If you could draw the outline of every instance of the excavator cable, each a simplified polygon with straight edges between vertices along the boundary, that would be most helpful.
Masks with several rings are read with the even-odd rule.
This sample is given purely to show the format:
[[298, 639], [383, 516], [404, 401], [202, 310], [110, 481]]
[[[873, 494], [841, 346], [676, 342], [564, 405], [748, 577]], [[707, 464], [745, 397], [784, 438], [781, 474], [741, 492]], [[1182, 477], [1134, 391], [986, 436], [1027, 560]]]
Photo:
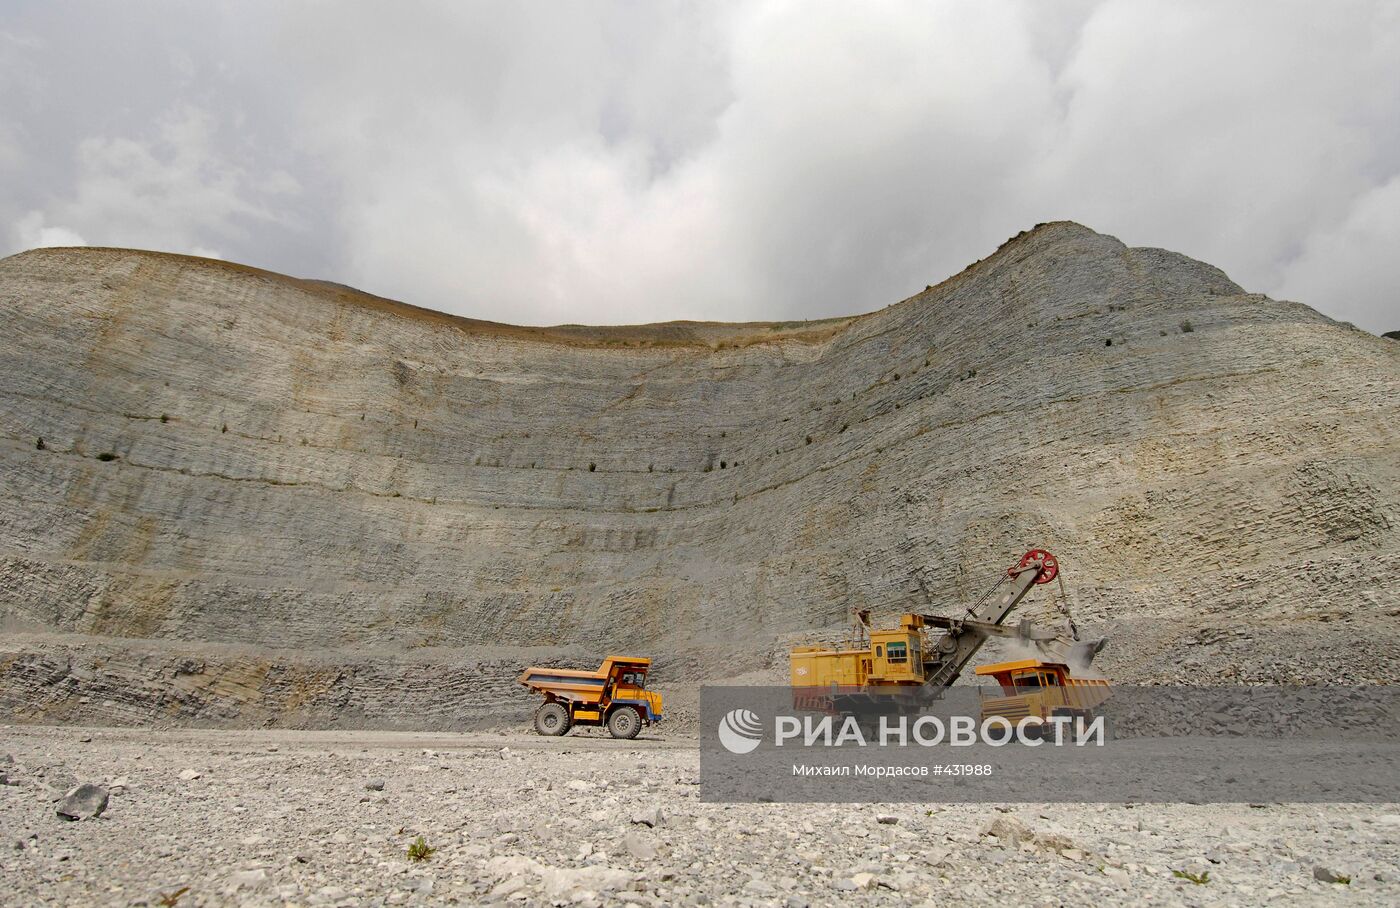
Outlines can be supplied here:
[[1061, 576], [1057, 576], [1060, 595], [1053, 598], [1057, 609], [1064, 617], [1073, 640], [1079, 640], [1077, 627], [1074, 622], [1070, 607], [1069, 597]]
[[979, 608], [989, 601], [995, 594], [1002, 584], [1006, 582], [1009, 578], [1008, 574], [1003, 572], [998, 575], [998, 578], [988, 590], [978, 599], [971, 606], [967, 607], [965, 617], [975, 614]]

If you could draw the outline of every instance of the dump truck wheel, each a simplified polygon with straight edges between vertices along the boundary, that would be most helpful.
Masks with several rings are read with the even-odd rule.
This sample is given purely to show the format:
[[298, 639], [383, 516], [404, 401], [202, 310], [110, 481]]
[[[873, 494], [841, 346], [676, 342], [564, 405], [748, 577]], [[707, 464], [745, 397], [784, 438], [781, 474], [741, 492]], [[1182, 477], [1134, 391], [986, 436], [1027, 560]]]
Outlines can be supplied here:
[[640, 715], [634, 707], [628, 706], [621, 706], [614, 710], [608, 718], [608, 728], [613, 737], [628, 739], [635, 738], [640, 731], [642, 724]]
[[537, 709], [534, 719], [535, 728], [540, 735], [547, 736], [562, 736], [568, 732], [572, 723], [569, 711], [563, 704], [556, 702], [547, 702]]

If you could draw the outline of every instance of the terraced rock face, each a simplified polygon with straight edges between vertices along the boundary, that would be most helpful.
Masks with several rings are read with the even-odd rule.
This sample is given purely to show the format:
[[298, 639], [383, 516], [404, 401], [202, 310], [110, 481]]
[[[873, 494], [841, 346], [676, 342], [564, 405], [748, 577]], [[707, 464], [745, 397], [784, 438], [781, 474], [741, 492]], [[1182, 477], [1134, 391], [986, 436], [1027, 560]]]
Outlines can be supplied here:
[[[1135, 249], [1071, 223], [1027, 232], [949, 281], [871, 315], [816, 323], [528, 329], [461, 320], [327, 285], [204, 260], [121, 250], [38, 250], [0, 261], [0, 616], [0, 714], [27, 719], [451, 726], [528, 706], [508, 682], [520, 665], [539, 659], [586, 661], [607, 650], [656, 654], [660, 677], [686, 682], [763, 668], [787, 635], [844, 624], [849, 607], [957, 609], [1032, 544], [1058, 553], [1079, 624], [1114, 637], [1100, 664], [1114, 677], [1148, 680], [1397, 680], [1400, 651], [1400, 345], [1330, 321], [1304, 306], [1245, 293], [1216, 269], [1163, 250]], [[1025, 614], [1051, 614], [1044, 595]]]

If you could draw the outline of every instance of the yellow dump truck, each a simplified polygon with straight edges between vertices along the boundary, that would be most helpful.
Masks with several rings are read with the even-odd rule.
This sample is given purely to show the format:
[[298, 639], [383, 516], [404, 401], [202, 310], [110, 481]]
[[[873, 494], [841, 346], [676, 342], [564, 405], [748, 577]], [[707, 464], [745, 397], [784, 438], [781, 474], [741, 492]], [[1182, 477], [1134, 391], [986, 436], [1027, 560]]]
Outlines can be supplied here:
[[517, 679], [519, 683], [544, 697], [544, 701], [535, 712], [534, 723], [537, 733], [547, 736], [563, 736], [574, 726], [605, 726], [615, 738], [635, 738], [643, 726], [660, 722], [663, 718], [661, 695], [644, 689], [651, 662], [649, 658], [608, 656], [597, 670], [593, 671], [538, 667], [527, 668]]
[[981, 688], [981, 717], [984, 721], [994, 716], [1006, 719], [1013, 727], [1028, 718], [1034, 723], [1045, 723], [1058, 716], [1089, 719], [1096, 707], [1108, 699], [1110, 692], [1109, 682], [1101, 677], [1083, 678], [1074, 676], [1069, 665], [1032, 658], [980, 666], [975, 669], [976, 676], [994, 678], [1000, 690]]

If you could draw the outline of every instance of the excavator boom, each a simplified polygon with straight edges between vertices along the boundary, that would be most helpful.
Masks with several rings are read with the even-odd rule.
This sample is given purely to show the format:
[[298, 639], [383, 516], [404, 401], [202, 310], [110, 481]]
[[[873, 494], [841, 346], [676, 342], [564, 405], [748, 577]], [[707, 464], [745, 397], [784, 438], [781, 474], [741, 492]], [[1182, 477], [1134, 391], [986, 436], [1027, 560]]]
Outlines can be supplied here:
[[1035, 585], [1047, 583], [1058, 575], [1058, 563], [1052, 554], [1040, 549], [1032, 549], [1015, 565], [1011, 567], [992, 590], [960, 619], [929, 615], [919, 615], [926, 626], [942, 628], [945, 632], [932, 642], [924, 664], [925, 686], [940, 691], [954, 683], [966, 665], [991, 636], [995, 635], [1007, 617]]

